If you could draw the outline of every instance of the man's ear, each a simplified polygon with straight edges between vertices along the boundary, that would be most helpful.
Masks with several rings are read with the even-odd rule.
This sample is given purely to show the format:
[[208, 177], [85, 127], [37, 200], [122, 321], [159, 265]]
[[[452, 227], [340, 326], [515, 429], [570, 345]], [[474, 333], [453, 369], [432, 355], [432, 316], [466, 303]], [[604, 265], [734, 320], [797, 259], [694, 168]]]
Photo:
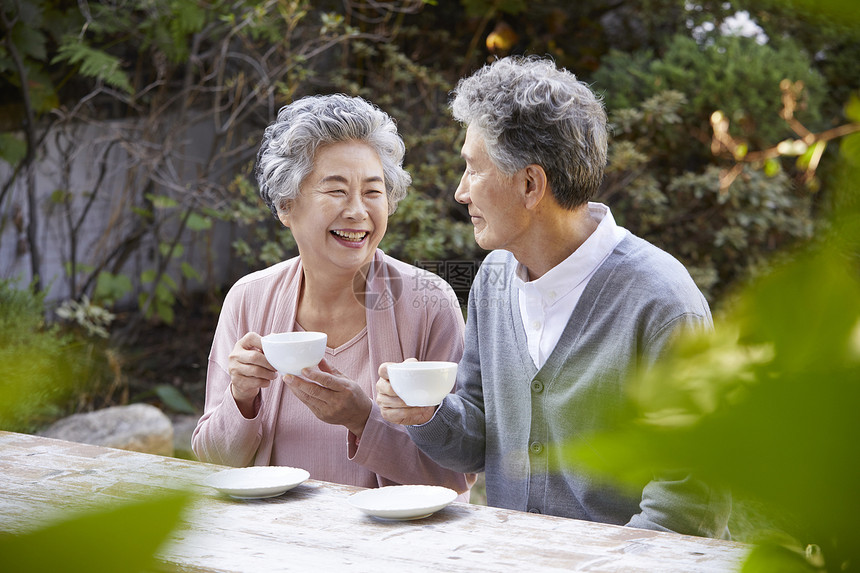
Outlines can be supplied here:
[[524, 175], [525, 193], [524, 191], [525, 206], [528, 208], [533, 208], [540, 204], [545, 195], [549, 192], [547, 176], [543, 168], [537, 164], [530, 164], [525, 167], [523, 171]]

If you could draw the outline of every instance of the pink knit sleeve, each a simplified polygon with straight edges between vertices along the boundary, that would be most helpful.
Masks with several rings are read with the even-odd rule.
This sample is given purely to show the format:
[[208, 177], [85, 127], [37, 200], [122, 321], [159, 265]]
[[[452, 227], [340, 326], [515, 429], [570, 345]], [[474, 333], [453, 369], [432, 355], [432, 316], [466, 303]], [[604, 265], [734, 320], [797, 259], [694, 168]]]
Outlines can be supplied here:
[[192, 434], [192, 450], [201, 461], [238, 467], [250, 465], [261, 440], [262, 424], [258, 406], [258, 415], [253, 419], [246, 419], [240, 412], [230, 391], [230, 377], [227, 371], [227, 359], [238, 337], [236, 311], [240, 296], [234, 288], [226, 298], [216, 329], [208, 364], [204, 412]]

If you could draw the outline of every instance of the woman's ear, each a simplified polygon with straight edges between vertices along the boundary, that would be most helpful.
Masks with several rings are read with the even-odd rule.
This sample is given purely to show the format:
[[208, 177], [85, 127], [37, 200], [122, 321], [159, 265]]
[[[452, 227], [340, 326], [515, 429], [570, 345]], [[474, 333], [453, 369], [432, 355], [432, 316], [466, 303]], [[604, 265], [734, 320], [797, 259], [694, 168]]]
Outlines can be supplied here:
[[548, 191], [548, 181], [544, 168], [537, 164], [530, 164], [523, 169], [525, 189], [524, 196], [526, 208], [534, 208], [539, 204]]
[[284, 201], [278, 209], [278, 218], [281, 222], [286, 228], [290, 228], [290, 213], [291, 201]]

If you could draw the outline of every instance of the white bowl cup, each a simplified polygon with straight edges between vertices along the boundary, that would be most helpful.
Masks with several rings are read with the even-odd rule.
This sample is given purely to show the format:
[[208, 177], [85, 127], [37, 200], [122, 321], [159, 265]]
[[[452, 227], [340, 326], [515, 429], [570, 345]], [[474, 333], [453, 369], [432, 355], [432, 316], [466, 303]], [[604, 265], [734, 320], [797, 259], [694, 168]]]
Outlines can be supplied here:
[[395, 392], [408, 406], [434, 406], [440, 404], [448, 393], [453, 389], [456, 379], [457, 363], [440, 361], [412, 361], [388, 365], [389, 380]]
[[303, 368], [317, 365], [322, 359], [324, 355], [327, 341], [326, 333], [307, 331], [309, 332], [287, 332], [270, 334], [262, 337], [262, 347], [264, 355], [271, 365], [275, 367], [282, 376], [285, 374], [300, 375]]

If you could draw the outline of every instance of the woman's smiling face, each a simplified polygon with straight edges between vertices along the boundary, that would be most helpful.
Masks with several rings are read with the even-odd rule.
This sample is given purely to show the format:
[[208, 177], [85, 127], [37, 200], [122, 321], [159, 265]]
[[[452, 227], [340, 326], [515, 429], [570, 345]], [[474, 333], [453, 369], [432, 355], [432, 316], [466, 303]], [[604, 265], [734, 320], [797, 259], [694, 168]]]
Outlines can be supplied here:
[[351, 141], [326, 145], [316, 151], [313, 170], [303, 181], [298, 198], [289, 203], [286, 210], [280, 212], [279, 217], [283, 224], [291, 229], [305, 267], [317, 270], [355, 272], [371, 260], [387, 229], [388, 202], [382, 165], [377, 153], [371, 146], [363, 142]]

